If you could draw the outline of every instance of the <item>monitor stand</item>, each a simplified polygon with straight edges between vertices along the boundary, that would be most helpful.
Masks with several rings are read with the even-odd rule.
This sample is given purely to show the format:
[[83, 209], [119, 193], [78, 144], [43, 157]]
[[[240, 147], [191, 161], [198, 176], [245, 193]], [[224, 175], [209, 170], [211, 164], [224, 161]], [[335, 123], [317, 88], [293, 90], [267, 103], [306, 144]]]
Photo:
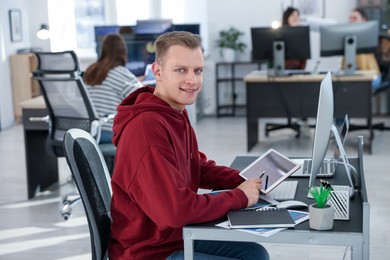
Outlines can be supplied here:
[[283, 41], [274, 41], [273, 44], [273, 55], [274, 61], [273, 59], [274, 65], [274, 76], [286, 76], [285, 73], [285, 46]]
[[357, 41], [356, 36], [350, 35], [345, 37], [344, 42], [344, 55], [345, 59], [344, 68], [344, 75], [354, 75], [356, 70], [356, 55]]
[[[345, 168], [346, 173], [350, 184], [350, 188], [349, 193], [350, 197], [353, 197], [355, 191], [354, 186], [351, 175], [351, 168], [350, 170], [351, 165], [349, 163], [345, 150], [338, 131], [335, 125], [333, 123], [331, 129], [331, 130], [335, 137], [336, 143], [339, 149], [340, 153], [340, 157], [342, 158], [343, 164]], [[354, 179], [357, 180], [357, 176], [356, 175]]]

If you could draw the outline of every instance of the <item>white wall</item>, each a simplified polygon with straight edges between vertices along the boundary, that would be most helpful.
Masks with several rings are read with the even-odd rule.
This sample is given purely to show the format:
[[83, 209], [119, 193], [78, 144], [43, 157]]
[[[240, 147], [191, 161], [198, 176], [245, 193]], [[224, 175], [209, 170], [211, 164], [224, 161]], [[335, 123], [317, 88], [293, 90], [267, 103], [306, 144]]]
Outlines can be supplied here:
[[[208, 21], [209, 27], [209, 37], [211, 56], [214, 60], [220, 59], [219, 53], [215, 46], [215, 40], [217, 39], [219, 31], [233, 26], [245, 33], [245, 34], [242, 38], [248, 47], [245, 53], [241, 57], [242, 60], [250, 60], [251, 41], [250, 38], [250, 28], [255, 27], [270, 26], [272, 21], [277, 20], [281, 20], [283, 7], [284, 9], [292, 2], [284, 0], [274, 0], [270, 1], [264, 0], [245, 0], [244, 4], [242, 0], [214, 0], [210, 1], [207, 1]], [[345, 1], [335, 0], [324, 0], [326, 4], [324, 12], [326, 16], [324, 18], [334, 19], [338, 22], [347, 22], [350, 11], [356, 6], [356, 0], [349, 0]], [[314, 53], [316, 51], [314, 45]]]
[[[14, 117], [12, 99], [12, 92], [9, 61], [8, 62], [9, 55], [16, 53], [17, 49], [33, 47], [40, 47], [44, 50], [49, 50], [50, 41], [42, 41], [36, 38], [35, 34], [41, 23], [48, 23], [47, 0], [0, 0], [0, 77], [1, 81], [0, 88], [1, 93], [0, 98], [0, 129], [6, 128], [10, 126], [14, 123]], [[220, 60], [218, 50], [215, 46], [215, 41], [220, 30], [226, 29], [232, 25], [241, 30], [245, 33], [243, 40], [249, 47], [241, 58], [243, 60], [249, 60], [251, 47], [250, 40], [250, 27], [255, 26], [269, 26], [272, 21], [281, 19], [282, 7], [286, 7], [292, 1], [282, 0], [220, 0], [198, 1], [195, 5], [193, 0], [182, 0], [189, 2], [190, 8], [185, 9], [186, 17], [192, 21], [201, 23], [201, 29], [204, 40], [205, 47], [209, 54], [208, 59], [212, 61]], [[330, 18], [335, 19], [340, 22], [346, 22], [350, 11], [356, 4], [356, 0], [348, 0], [344, 1], [336, 0], [326, 0], [326, 9], [325, 7], [326, 18]], [[22, 27], [23, 39], [21, 42], [11, 42], [9, 29], [8, 10], [13, 8], [20, 9], [22, 14], [22, 18], [23, 28]], [[85, 68], [92, 60], [80, 61]], [[199, 21], [195, 21], [196, 17], [202, 17]]]
[[[9, 55], [16, 53], [17, 49], [29, 47], [29, 32], [28, 25], [29, 21], [27, 0], [1, 0], [0, 3], [0, 77], [1, 81], [0, 88], [1, 95], [0, 96], [0, 130], [11, 126], [15, 120], [14, 115], [12, 95], [10, 67], [9, 60]], [[9, 19], [9, 9], [18, 9], [21, 11], [22, 29], [21, 28], [22, 36], [22, 40], [18, 42], [11, 42]]]

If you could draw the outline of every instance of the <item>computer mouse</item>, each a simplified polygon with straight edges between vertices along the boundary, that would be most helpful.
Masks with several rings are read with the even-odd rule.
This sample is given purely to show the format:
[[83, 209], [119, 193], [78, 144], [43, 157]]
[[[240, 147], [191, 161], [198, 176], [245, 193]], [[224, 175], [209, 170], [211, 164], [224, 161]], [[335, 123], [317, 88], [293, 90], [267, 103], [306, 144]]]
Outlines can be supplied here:
[[307, 208], [308, 206], [307, 204], [301, 201], [293, 200], [289, 200], [287, 201], [283, 201], [276, 205], [277, 208], [296, 209], [303, 208]]

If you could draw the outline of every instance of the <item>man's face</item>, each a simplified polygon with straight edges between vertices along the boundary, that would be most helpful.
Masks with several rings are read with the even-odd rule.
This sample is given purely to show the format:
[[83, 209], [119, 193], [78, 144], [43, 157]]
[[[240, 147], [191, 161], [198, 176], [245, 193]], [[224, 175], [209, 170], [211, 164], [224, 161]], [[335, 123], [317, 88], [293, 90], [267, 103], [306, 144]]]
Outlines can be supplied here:
[[156, 85], [155, 94], [168, 103], [172, 107], [180, 111], [184, 110], [186, 105], [194, 103], [202, 87], [204, 62], [203, 54], [200, 48], [192, 49], [183, 47], [178, 45], [174, 45], [169, 48], [161, 64], [159, 62], [155, 62], [152, 67], [156, 80]]

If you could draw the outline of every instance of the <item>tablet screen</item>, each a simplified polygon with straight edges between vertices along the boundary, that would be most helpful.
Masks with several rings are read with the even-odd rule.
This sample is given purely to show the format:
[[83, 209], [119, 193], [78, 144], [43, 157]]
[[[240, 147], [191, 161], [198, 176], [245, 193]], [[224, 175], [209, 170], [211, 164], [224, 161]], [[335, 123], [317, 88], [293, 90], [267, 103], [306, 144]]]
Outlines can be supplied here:
[[245, 180], [253, 178], [262, 178], [263, 188], [260, 190], [264, 193], [268, 193], [277, 186], [284, 180], [297, 170], [301, 165], [291, 160], [285, 156], [274, 150], [270, 149], [251, 164], [239, 173]]

